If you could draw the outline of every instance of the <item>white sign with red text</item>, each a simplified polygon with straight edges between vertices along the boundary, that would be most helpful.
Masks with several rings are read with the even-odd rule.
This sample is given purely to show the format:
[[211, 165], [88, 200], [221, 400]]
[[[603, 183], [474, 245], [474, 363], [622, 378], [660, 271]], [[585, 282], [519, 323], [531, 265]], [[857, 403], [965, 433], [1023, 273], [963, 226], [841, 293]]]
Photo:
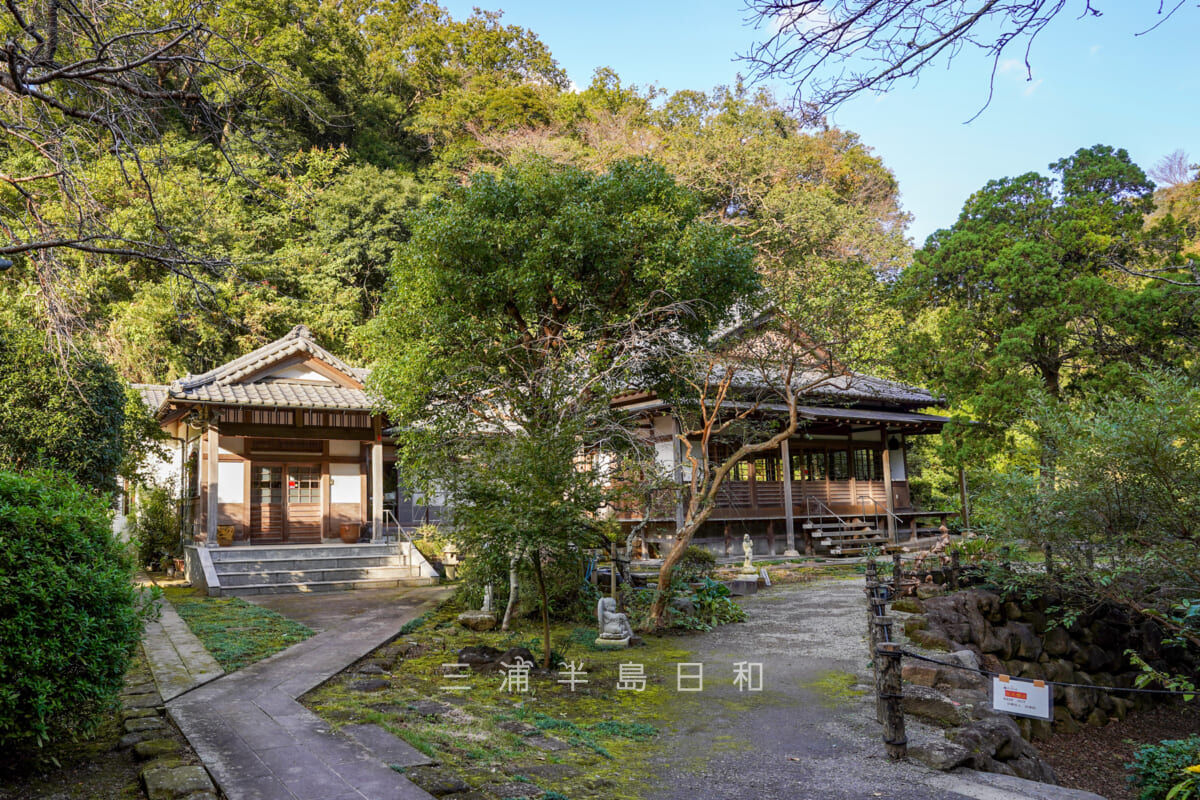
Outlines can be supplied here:
[[998, 712], [1046, 720], [1053, 720], [1053, 704], [1051, 686], [1042, 680], [1030, 681], [1015, 679], [1004, 674], [992, 678], [992, 709]]

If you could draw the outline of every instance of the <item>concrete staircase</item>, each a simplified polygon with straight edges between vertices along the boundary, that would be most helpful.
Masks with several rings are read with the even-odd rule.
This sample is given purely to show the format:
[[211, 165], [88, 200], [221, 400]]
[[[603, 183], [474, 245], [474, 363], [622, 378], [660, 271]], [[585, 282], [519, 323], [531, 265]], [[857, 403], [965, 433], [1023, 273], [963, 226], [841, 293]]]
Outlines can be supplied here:
[[210, 596], [239, 596], [274, 593], [302, 593], [435, 584], [438, 579], [432, 567], [409, 542], [400, 543], [307, 545], [299, 546], [248, 546], [187, 548], [188, 578], [194, 585], [205, 585]]

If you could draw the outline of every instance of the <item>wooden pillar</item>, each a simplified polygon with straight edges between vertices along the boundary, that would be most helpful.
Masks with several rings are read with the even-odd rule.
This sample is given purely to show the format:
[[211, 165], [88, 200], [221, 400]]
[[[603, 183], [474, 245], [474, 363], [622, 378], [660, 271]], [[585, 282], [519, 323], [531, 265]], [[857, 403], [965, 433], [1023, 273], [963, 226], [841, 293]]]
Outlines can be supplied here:
[[207, 483], [206, 508], [206, 528], [207, 540], [210, 545], [215, 545], [217, 541], [219, 465], [219, 431], [211, 425], [206, 429]]
[[884, 711], [883, 718], [885, 748], [889, 759], [897, 760], [905, 758], [907, 753], [907, 741], [902, 700], [902, 681], [901, 654], [899, 645], [891, 642], [882, 642], [876, 647], [875, 660], [882, 662], [877, 687], [877, 694], [881, 698]]
[[882, 454], [882, 465], [885, 493], [885, 507], [888, 513], [887, 518], [887, 525], [888, 541], [894, 544], [898, 541], [894, 515], [895, 507], [891, 469], [890, 452], [887, 439], [887, 431], [885, 427], [880, 430], [883, 445]]
[[371, 495], [372, 542], [378, 542], [382, 540], [384, 519], [383, 506], [383, 444], [379, 440], [372, 444], [370, 469]]
[[676, 535], [681, 533], [686, 523], [686, 501], [684, 497], [683, 463], [684, 455], [684, 446], [677, 435], [679, 424], [672, 418], [673, 444], [673, 456], [674, 460], [673, 479], [677, 486], [677, 499], [675, 511]]
[[775, 553], [775, 520], [769, 520], [767, 524], [767, 529], [766, 533], [767, 539], [767, 554], [773, 556]]
[[967, 497], [967, 486], [965, 473], [965, 469], [960, 466], [959, 471], [959, 481], [961, 512], [961, 518], [964, 531], [969, 528], [969, 513]]
[[784, 439], [781, 444], [781, 453], [783, 472], [783, 497], [785, 518], [786, 546], [784, 555], [791, 557], [799, 556], [795, 543], [794, 506], [789, 439]]

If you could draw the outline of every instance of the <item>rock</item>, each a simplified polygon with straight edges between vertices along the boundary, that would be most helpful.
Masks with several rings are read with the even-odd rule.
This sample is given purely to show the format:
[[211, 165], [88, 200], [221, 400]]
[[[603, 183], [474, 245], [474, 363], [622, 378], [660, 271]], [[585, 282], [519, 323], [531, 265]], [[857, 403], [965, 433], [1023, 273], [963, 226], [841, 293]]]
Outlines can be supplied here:
[[978, 763], [984, 759], [1001, 758], [1005, 755], [1015, 754], [1019, 745], [1014, 745], [1014, 741], [1024, 744], [1019, 728], [1011, 718], [1003, 715], [997, 715], [983, 719], [949, 732], [947, 738], [965, 748], [971, 755], [975, 768], [982, 768]]
[[152, 682], [143, 682], [126, 687], [121, 693], [122, 696], [129, 696], [140, 695], [157, 692], [157, 686]]
[[531, 651], [528, 648], [522, 647], [511, 648], [500, 655], [496, 661], [496, 669], [505, 669], [509, 666], [516, 666], [518, 658], [535, 665], [538, 663]]
[[1010, 622], [1007, 627], [1017, 639], [1017, 646], [1015, 654], [1021, 660], [1036, 661], [1043, 651], [1043, 644], [1030, 624], [1019, 622]]
[[507, 800], [519, 798], [540, 798], [545, 792], [533, 782], [513, 781], [505, 783], [488, 785], [484, 788], [489, 792], [502, 800]]
[[481, 667], [489, 667], [502, 655], [502, 651], [486, 645], [464, 647], [457, 652], [457, 662], [465, 664], [477, 670]]
[[348, 687], [351, 691], [364, 692], [372, 692], [381, 691], [390, 688], [391, 684], [389, 680], [379, 678], [373, 679], [365, 679], [352, 682]]
[[691, 599], [684, 597], [675, 597], [670, 600], [669, 606], [678, 611], [686, 616], [691, 616], [695, 614], [695, 606]]
[[941, 585], [932, 583], [920, 583], [916, 589], [916, 595], [919, 600], [927, 600], [931, 598], [944, 596], [947, 592]]
[[966, 763], [971, 757], [970, 752], [960, 745], [944, 739], [915, 745], [908, 748], [908, 756], [919, 761], [932, 769], [943, 771], [949, 771]]
[[1111, 700], [1113, 707], [1110, 713], [1115, 718], [1120, 721], [1124, 720], [1128, 712], [1133, 706], [1132, 702], [1120, 697], [1112, 697]]
[[515, 720], [506, 720], [496, 723], [496, 727], [507, 732], [522, 736], [530, 736], [538, 734], [539, 729], [531, 725]]
[[1046, 784], [1057, 784], [1057, 777], [1052, 767], [1046, 762], [1031, 754], [1023, 754], [1008, 762], [1007, 762], [1013, 773], [1017, 777]]
[[131, 719], [137, 719], [149, 717], [154, 717], [159, 716], [155, 708], [134, 708], [132, 709], [126, 709], [122, 710], [121, 715], [122, 720], [127, 721]]
[[528, 745], [544, 751], [555, 752], [569, 749], [569, 745], [557, 739], [544, 736], [529, 736], [525, 741]]
[[161, 730], [147, 730], [122, 735], [118, 741], [117, 748], [121, 750], [125, 750], [130, 748], [139, 743], [150, 739], [159, 738]]
[[1096, 690], [1074, 686], [1066, 686], [1064, 690], [1064, 698], [1065, 704], [1073, 717], [1080, 720], [1087, 719], [1096, 703]]
[[407, 769], [405, 775], [424, 790], [437, 797], [470, 791], [471, 787], [455, 773], [447, 768], [434, 766], [420, 766]]
[[904, 713], [927, 720], [939, 725], [952, 727], [961, 723], [965, 715], [960, 705], [936, 690], [928, 687], [911, 685], [904, 687], [902, 704]]
[[963, 669], [949, 668], [943, 668], [939, 670], [939, 674], [935, 686], [959, 689], [976, 689], [983, 688], [985, 684], [983, 676], [978, 673], [979, 665], [977, 656], [971, 650], [959, 650], [949, 654], [944, 660], [948, 663], [956, 664]]
[[1088, 673], [1101, 671], [1112, 662], [1112, 657], [1109, 652], [1097, 645], [1090, 644], [1078, 651], [1074, 657], [1074, 663]]
[[917, 615], [904, 620], [904, 631], [906, 636], [912, 638], [914, 631], [928, 630], [929, 625], [927, 617]]
[[139, 733], [142, 731], [161, 731], [167, 729], [167, 723], [164, 722], [156, 713], [153, 717], [140, 717], [125, 720], [125, 733]]
[[419, 715], [429, 717], [436, 717], [446, 713], [452, 710], [452, 706], [434, 701], [424, 700], [422, 701], [415, 701], [408, 704], [407, 709]]
[[1003, 663], [993, 654], [982, 654], [979, 659], [980, 666], [983, 670], [994, 673], [1003, 673], [1005, 670]]
[[126, 709], [154, 709], [163, 705], [161, 698], [156, 691], [152, 693], [144, 694], [127, 697], [122, 700], [122, 703]]
[[184, 798], [193, 798], [198, 793], [207, 793], [211, 796], [215, 796], [215, 789], [205, 769], [199, 766], [182, 766], [173, 768], [155, 768], [142, 771], [141, 779], [149, 800], [180, 800]]
[[144, 761], [163, 756], [180, 754], [182, 747], [176, 740], [169, 738], [152, 738], [133, 744], [133, 752], [138, 761]]
[[374, 663], [369, 663], [361, 666], [357, 671], [358, 674], [365, 675], [383, 675], [388, 673], [381, 665]]
[[928, 630], [915, 630], [908, 636], [912, 641], [917, 644], [928, 649], [937, 650], [948, 651], [952, 649], [952, 644], [948, 638]]
[[923, 612], [924, 606], [918, 598], [912, 597], [902, 597], [892, 603], [892, 610], [898, 612], [918, 614]]
[[1060, 624], [1046, 631], [1043, 635], [1043, 646], [1046, 652], [1052, 656], [1059, 657], [1070, 655], [1074, 649], [1074, 645], [1067, 630]]
[[1097, 707], [1093, 709], [1086, 719], [1086, 724], [1093, 727], [1103, 727], [1109, 722], [1109, 716], [1104, 711]]
[[1002, 614], [1010, 621], [1022, 619], [1023, 611], [1020, 606], [1020, 605], [1012, 601], [1008, 601], [1003, 604]]
[[938, 682], [939, 670], [936, 666], [921, 664], [912, 664], [902, 666], [902, 680], [911, 684], [929, 687], [933, 687]]
[[1075, 672], [1072, 662], [1062, 659], [1052, 661], [1047, 662], [1044, 667], [1046, 679], [1058, 683], [1067, 683], [1074, 682]]
[[457, 620], [460, 625], [476, 632], [484, 632], [489, 631], [495, 628], [497, 624], [497, 615], [491, 612], [479, 611], [468, 611], [458, 615]]
[[1050, 739], [1053, 732], [1051, 723], [1047, 720], [1035, 719], [1030, 720], [1031, 725], [1030, 736], [1026, 737], [1031, 741], [1042, 741]]
[[1055, 734], [1063, 733], [1068, 734], [1077, 733], [1081, 728], [1069, 713], [1056, 713], [1052, 728]]

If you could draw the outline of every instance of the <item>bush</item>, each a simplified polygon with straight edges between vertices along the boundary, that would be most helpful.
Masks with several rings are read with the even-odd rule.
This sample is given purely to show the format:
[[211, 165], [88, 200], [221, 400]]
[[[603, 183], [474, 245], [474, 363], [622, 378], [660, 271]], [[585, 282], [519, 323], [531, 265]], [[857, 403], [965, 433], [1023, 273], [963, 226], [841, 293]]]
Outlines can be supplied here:
[[1138, 792], [1138, 800], [1164, 800], [1175, 786], [1185, 778], [1184, 770], [1200, 762], [1200, 735], [1193, 735], [1185, 739], [1163, 741], [1156, 745], [1143, 746], [1136, 751], [1133, 763], [1124, 765], [1134, 773], [1130, 778]]
[[135, 514], [129, 529], [130, 535], [137, 548], [139, 565], [152, 565], [156, 568], [164, 558], [180, 556], [182, 552], [180, 537], [179, 521], [174, 502], [169, 492], [163, 487], [148, 487], [138, 493]]
[[716, 556], [708, 550], [691, 544], [686, 549], [676, 568], [676, 577], [686, 583], [692, 583], [711, 576], [716, 567]]
[[133, 565], [126, 549], [113, 537], [105, 501], [90, 494], [62, 473], [41, 472], [28, 475], [0, 471], [0, 747], [7, 758], [62, 735], [75, 736], [87, 733], [121, 690], [125, 673], [140, 636], [148, 607], [131, 581]]

